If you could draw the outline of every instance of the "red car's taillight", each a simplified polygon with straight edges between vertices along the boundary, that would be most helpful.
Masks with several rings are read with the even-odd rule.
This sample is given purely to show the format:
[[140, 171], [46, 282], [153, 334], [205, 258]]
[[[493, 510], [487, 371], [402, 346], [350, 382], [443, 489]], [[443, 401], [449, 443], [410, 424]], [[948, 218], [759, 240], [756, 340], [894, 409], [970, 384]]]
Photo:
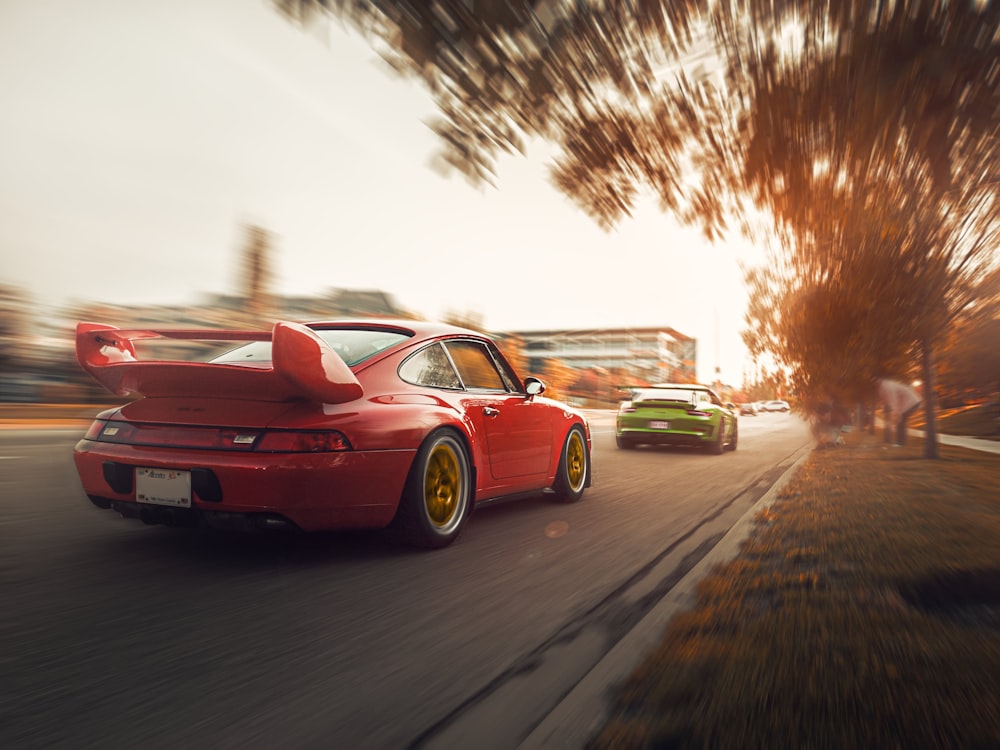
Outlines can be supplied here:
[[135, 424], [124, 422], [96, 420], [86, 432], [86, 439], [119, 444], [155, 447], [241, 451], [286, 452], [327, 452], [351, 450], [351, 445], [342, 433], [334, 431], [265, 431], [250, 429], [221, 428], [172, 425]]
[[87, 436], [94, 434], [91, 438], [99, 441], [120, 444], [159, 447], [251, 451], [260, 431], [195, 427], [172, 425], [135, 424], [124, 422], [106, 422], [99, 429], [93, 425]]
[[263, 434], [258, 441], [254, 450], [268, 452], [324, 452], [347, 451], [351, 450], [350, 443], [344, 435], [335, 431], [302, 432], [294, 431], [268, 431]]
[[98, 423], [95, 422], [88, 434], [93, 430], [96, 434], [93, 439], [103, 442], [109, 442], [126, 444], [135, 442], [136, 427], [131, 424], [123, 422], [118, 422], [110, 421], [100, 423], [100, 429], [95, 429]]
[[84, 435], [84, 439], [91, 440], [97, 440], [107, 423], [102, 420], [95, 420], [90, 426]]

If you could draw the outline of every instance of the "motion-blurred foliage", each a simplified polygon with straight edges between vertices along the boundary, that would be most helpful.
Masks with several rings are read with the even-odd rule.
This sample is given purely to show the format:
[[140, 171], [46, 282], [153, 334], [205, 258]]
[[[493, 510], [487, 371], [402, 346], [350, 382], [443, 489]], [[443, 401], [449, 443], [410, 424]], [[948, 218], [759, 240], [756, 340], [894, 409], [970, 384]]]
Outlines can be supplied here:
[[[272, 0], [283, 16], [304, 26], [332, 14], [364, 33], [398, 71], [422, 79], [438, 103], [442, 161], [477, 182], [490, 180], [499, 154], [522, 149], [527, 139], [540, 138], [556, 147], [551, 180], [605, 229], [628, 216], [643, 192], [657, 196], [662, 208], [701, 226], [709, 239], [719, 238], [731, 225], [772, 244], [768, 266], [750, 271], [751, 303], [746, 340], [754, 354], [772, 356], [791, 371], [792, 387], [815, 394], [829, 390], [860, 399], [875, 371], [904, 375], [917, 363], [928, 394], [933, 395], [939, 350], [956, 324], [974, 308], [983, 277], [996, 267], [1000, 87], [1000, 8], [996, 3], [884, 2], [784, 0], [770, 3], [645, 0], [590, 2], [463, 0]], [[761, 212], [772, 220], [765, 236], [754, 229]], [[934, 453], [933, 419], [928, 429], [928, 456]]]

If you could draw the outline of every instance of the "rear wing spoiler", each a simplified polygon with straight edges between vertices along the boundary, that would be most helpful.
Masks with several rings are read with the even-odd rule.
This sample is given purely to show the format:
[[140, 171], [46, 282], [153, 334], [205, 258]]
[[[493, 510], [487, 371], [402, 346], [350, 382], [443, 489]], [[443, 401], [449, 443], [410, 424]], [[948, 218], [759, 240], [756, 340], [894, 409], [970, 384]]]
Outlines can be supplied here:
[[[354, 374], [339, 355], [310, 328], [297, 323], [277, 322], [271, 331], [214, 330], [198, 329], [122, 329], [98, 323], [82, 322], [76, 326], [76, 355], [82, 368], [110, 391], [121, 396], [147, 396], [202, 397], [267, 401], [286, 401], [305, 399], [328, 403], [345, 403], [363, 397], [363, 389]], [[138, 359], [133, 341], [164, 339], [232, 342], [272, 341], [272, 359], [270, 367], [237, 364]]]
[[[616, 388], [623, 393], [627, 393], [630, 399], [634, 399], [638, 391], [644, 391], [651, 395], [657, 390], [669, 391], [670, 390], [684, 390], [684, 384], [666, 384], [664, 385], [617, 385]], [[662, 397], [651, 396], [643, 401], [646, 403], [672, 403], [685, 404], [695, 406], [696, 402], [693, 396], [683, 399], [666, 396]]]

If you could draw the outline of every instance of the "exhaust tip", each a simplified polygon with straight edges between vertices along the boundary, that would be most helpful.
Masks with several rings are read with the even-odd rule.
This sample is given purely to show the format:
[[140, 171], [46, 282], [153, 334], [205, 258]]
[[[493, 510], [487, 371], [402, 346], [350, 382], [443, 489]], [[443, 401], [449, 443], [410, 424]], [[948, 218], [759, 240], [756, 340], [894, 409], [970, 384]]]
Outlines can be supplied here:
[[281, 516], [270, 514], [260, 516], [255, 519], [257, 527], [263, 530], [272, 531], [291, 531], [296, 529], [295, 525]]

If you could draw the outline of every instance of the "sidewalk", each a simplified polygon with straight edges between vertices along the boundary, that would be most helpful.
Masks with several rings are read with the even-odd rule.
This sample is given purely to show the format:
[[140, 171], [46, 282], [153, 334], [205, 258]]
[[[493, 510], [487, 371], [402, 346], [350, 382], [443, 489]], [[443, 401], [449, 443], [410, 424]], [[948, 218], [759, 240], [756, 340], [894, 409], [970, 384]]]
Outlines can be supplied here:
[[[938, 433], [938, 441], [940, 444], [964, 447], [974, 450], [1000, 454], [1000, 441], [983, 438], [974, 437], [956, 436]], [[925, 434], [921, 431], [911, 430], [910, 434], [923, 440]]]
[[[938, 444], [956, 446], [989, 453], [1000, 454], [1000, 440], [992, 440], [988, 438], [952, 435], [943, 433], [938, 430]], [[909, 441], [922, 443], [925, 437], [925, 432], [914, 428], [909, 428], [907, 432]], [[876, 417], [875, 435], [880, 436], [884, 428], [884, 423], [880, 417]]]

